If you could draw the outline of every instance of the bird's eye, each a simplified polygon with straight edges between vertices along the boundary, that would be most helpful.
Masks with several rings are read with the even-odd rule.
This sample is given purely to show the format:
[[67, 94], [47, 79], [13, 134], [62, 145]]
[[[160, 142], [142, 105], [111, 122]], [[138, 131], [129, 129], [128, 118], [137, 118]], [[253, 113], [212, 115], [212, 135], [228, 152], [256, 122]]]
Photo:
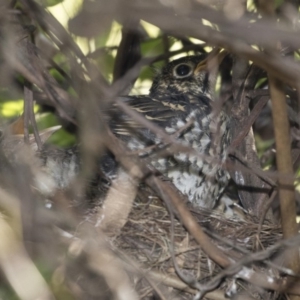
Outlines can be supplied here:
[[173, 75], [177, 78], [184, 78], [190, 76], [192, 73], [193, 69], [191, 65], [184, 63], [176, 66], [173, 71]]

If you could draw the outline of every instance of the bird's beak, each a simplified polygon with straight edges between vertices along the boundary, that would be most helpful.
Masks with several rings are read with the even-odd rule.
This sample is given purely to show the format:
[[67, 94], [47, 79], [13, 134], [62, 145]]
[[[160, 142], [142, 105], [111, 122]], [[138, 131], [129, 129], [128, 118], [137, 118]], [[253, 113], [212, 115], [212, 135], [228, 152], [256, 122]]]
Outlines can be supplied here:
[[210, 68], [218, 67], [221, 63], [225, 57], [228, 53], [228, 52], [224, 50], [222, 51], [219, 49], [215, 50], [213, 50], [207, 57], [207, 58], [200, 62], [196, 67], [194, 71], [195, 76], [196, 75], [203, 71], [207, 70]]

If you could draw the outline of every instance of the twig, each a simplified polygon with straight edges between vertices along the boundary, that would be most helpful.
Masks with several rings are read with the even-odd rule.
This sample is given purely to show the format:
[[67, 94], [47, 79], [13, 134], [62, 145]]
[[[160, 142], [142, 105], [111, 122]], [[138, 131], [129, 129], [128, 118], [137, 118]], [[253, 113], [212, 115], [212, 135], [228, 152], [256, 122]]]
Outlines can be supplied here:
[[[291, 153], [290, 130], [284, 86], [282, 82], [271, 73], [268, 74], [269, 82], [269, 87], [272, 104], [272, 115], [273, 119], [276, 148], [276, 162], [278, 171], [284, 175], [289, 175], [293, 174], [293, 167]], [[296, 222], [296, 209], [294, 183], [288, 177], [280, 177], [278, 182], [279, 184], [279, 193], [281, 217], [281, 221], [283, 232], [283, 237], [286, 238], [297, 236], [298, 232], [298, 226]], [[292, 269], [295, 274], [299, 273], [300, 270], [299, 251], [294, 249], [288, 253], [290, 256], [287, 261], [287, 267]], [[269, 1], [261, 1], [259, 4], [259, 8], [266, 17], [264, 18], [275, 19], [275, 4]], [[276, 51], [275, 42], [269, 49], [269, 54]], [[294, 296], [291, 299], [300, 299], [300, 297]]]

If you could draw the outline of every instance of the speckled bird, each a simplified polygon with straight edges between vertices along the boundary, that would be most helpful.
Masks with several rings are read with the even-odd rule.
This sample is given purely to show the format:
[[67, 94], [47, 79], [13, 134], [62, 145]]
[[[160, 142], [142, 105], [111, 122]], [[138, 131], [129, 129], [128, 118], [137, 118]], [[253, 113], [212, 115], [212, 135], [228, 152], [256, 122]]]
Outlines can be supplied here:
[[111, 126], [116, 135], [124, 140], [132, 151], [147, 149], [152, 149], [147, 158], [150, 164], [171, 180], [181, 193], [187, 196], [190, 201], [197, 206], [213, 209], [227, 184], [230, 176], [223, 166], [227, 154], [226, 151], [231, 139], [230, 125], [229, 118], [224, 111], [219, 112], [213, 109], [213, 101], [209, 84], [209, 76], [207, 70], [207, 57], [202, 55], [182, 58], [168, 63], [154, 79], [148, 95], [122, 97], [122, 100], [135, 110], [145, 116], [148, 120], [153, 122], [174, 137], [180, 132], [177, 142], [181, 143], [185, 146], [190, 146], [196, 151], [190, 152], [174, 152], [162, 157], [159, 156], [159, 149], [164, 146], [160, 138], [147, 128], [134, 121], [129, 117], [118, 112], [113, 116]]
[[[146, 126], [141, 125], [125, 114], [116, 105], [110, 112], [110, 127], [117, 136], [125, 142], [131, 151], [140, 153], [141, 158], [171, 180], [181, 193], [187, 196], [190, 201], [196, 206], [213, 209], [229, 180], [229, 175], [223, 166], [227, 154], [226, 151], [231, 139], [231, 134], [229, 118], [223, 110], [213, 109], [214, 105], [210, 90], [206, 56], [191, 56], [172, 61], [167, 64], [153, 80], [149, 95], [119, 97], [133, 109], [158, 126], [184, 146], [190, 146], [194, 151], [170, 150], [167, 155], [161, 156], [162, 150], [168, 150], [170, 145], [166, 145], [164, 141]], [[45, 186], [45, 179], [38, 186], [43, 185], [42, 194], [50, 194], [57, 189], [65, 189], [80, 170], [80, 158], [78, 146], [69, 149], [49, 150], [47, 147], [40, 152], [41, 163], [45, 172], [49, 174], [54, 184]], [[108, 180], [113, 180], [119, 166], [108, 152], [99, 163], [100, 174], [105, 174]], [[97, 179], [93, 184], [97, 193], [103, 193], [102, 185], [103, 181]]]

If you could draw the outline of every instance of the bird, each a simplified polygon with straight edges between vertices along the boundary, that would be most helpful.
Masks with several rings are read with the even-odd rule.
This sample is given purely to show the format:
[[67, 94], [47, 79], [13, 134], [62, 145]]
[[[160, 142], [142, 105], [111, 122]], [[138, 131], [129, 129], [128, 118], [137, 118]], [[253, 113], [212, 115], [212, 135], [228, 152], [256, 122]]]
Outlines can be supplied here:
[[[129, 151], [140, 154], [140, 157], [174, 184], [174, 185], [194, 206], [214, 210], [231, 177], [224, 166], [227, 156], [227, 149], [232, 138], [230, 118], [224, 109], [215, 109], [217, 102], [214, 100], [207, 67], [209, 56], [205, 55], [197, 55], [176, 59], [170, 62], [153, 78], [153, 82], [148, 95], [138, 95], [122, 96], [117, 99], [128, 105], [131, 109], [140, 114], [163, 130], [175, 140], [177, 145], [182, 146], [166, 152], [161, 155], [162, 151], [171, 148], [157, 134], [122, 111], [116, 103], [108, 113], [108, 123], [113, 133], [127, 145]], [[81, 159], [78, 145], [68, 149], [53, 150], [47, 146], [38, 152], [40, 163], [43, 167], [43, 171], [47, 173], [52, 180], [52, 184], [45, 188], [44, 180], [41, 185], [48, 194], [52, 194], [54, 189], [65, 189], [80, 172]], [[100, 176], [96, 176], [91, 185], [96, 193], [107, 190], [107, 185], [115, 179], [119, 166], [111, 153], [106, 153], [99, 161]], [[102, 189], [103, 181], [106, 187]], [[188, 147], [193, 150], [187, 152]]]
[[131, 151], [139, 151], [143, 154], [143, 149], [157, 149], [148, 155], [147, 162], [171, 181], [180, 192], [195, 206], [210, 209], [214, 208], [228, 183], [230, 176], [224, 167], [224, 163], [227, 157], [227, 149], [232, 139], [230, 118], [224, 110], [217, 112], [216, 105], [212, 95], [212, 89], [210, 85], [209, 74], [207, 67], [208, 55], [197, 55], [176, 59], [166, 65], [154, 79], [148, 95], [126, 96], [120, 99], [132, 109], [141, 114], [148, 120], [155, 123], [168, 134], [173, 136], [179, 133], [176, 141], [183, 146], [191, 147], [192, 153], [179, 149], [160, 158], [159, 149], [163, 147], [161, 139], [145, 125], [137, 122], [117, 109], [112, 115], [110, 125], [116, 136], [123, 140]]

